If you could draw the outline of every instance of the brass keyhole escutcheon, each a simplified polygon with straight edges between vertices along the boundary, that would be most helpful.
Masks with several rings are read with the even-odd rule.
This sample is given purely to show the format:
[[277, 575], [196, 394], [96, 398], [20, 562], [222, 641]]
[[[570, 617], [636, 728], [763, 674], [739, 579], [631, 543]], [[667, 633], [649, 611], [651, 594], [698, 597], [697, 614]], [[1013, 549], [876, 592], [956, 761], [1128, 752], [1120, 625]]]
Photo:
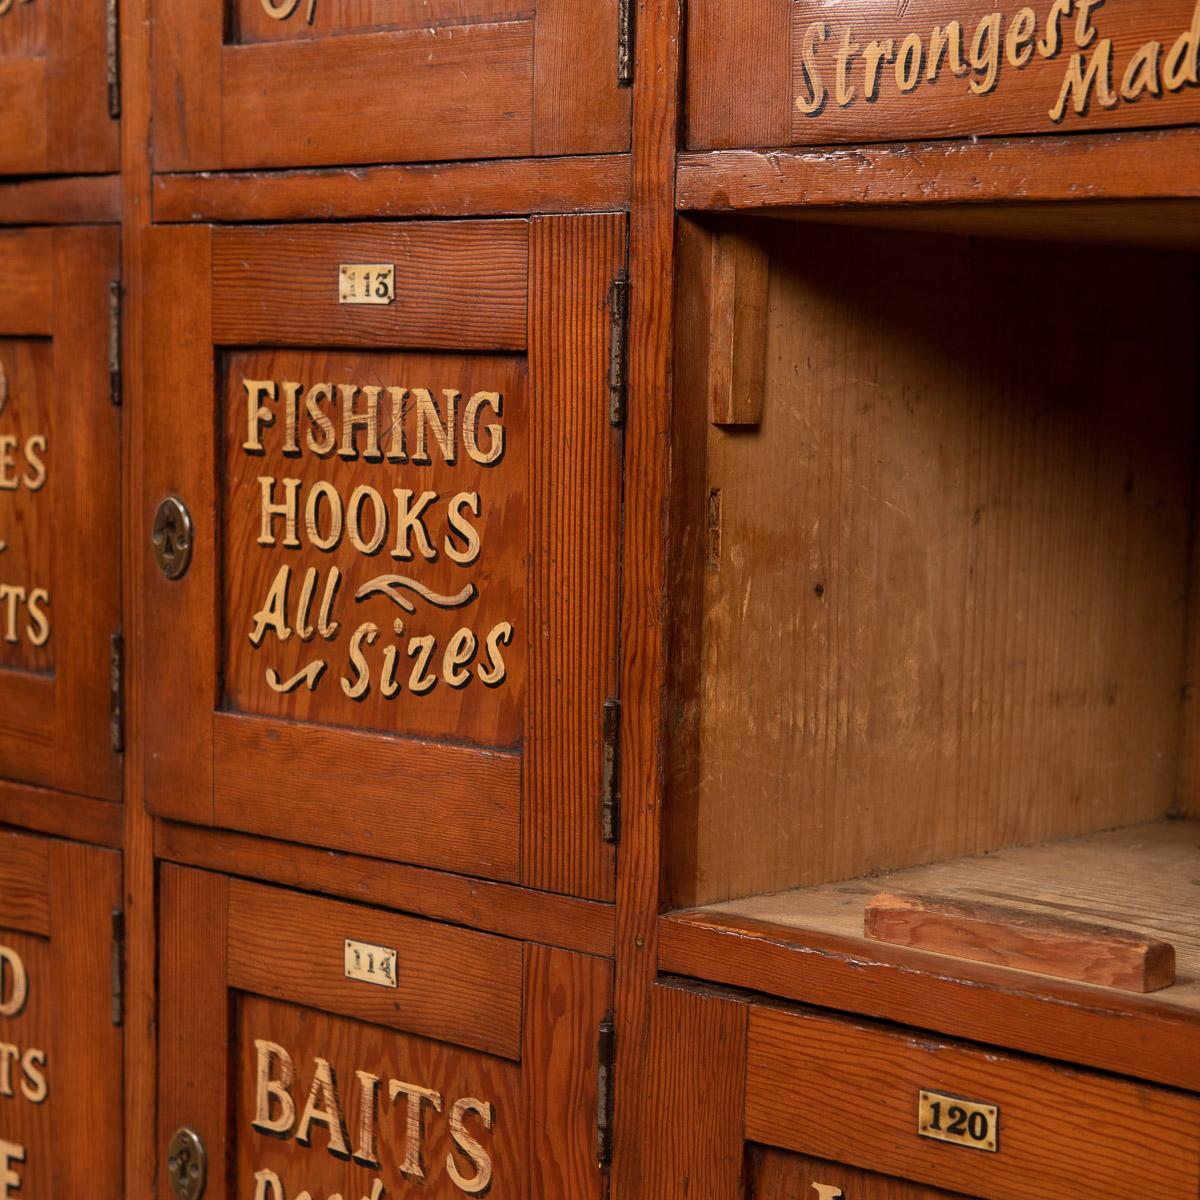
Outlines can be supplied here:
[[155, 516], [152, 533], [152, 541], [156, 562], [168, 580], [179, 580], [188, 571], [192, 556], [194, 533], [191, 515], [185, 504], [177, 497], [169, 496], [160, 503]]
[[179, 1129], [173, 1134], [168, 1147], [167, 1170], [172, 1189], [178, 1200], [199, 1200], [204, 1195], [207, 1181], [207, 1154], [203, 1141], [195, 1130], [186, 1126]]

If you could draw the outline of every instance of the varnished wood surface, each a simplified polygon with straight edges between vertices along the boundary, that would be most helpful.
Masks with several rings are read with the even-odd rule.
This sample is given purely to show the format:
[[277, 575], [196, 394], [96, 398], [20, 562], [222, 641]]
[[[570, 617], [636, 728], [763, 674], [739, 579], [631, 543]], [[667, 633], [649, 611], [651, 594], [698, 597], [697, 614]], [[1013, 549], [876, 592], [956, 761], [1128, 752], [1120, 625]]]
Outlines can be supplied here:
[[392, 863], [383, 868], [378, 860], [253, 836], [160, 821], [156, 829], [156, 852], [160, 859], [337, 896], [341, 898], [425, 916], [486, 931], [600, 956], [610, 956], [613, 948], [613, 907], [451, 873]]
[[[508, 1058], [518, 1058], [522, 1005], [522, 968], [520, 944], [483, 933], [264, 887], [236, 880], [229, 887], [227, 971], [229, 986], [346, 1015]], [[397, 952], [396, 987], [370, 986], [343, 976], [344, 944], [349, 939]]]
[[1200, 1045], [1200, 1024], [1190, 1009], [1165, 1007], [1156, 997], [1123, 993], [940, 957], [932, 970], [930, 955], [900, 947], [797, 930], [747, 918], [700, 912], [663, 917], [659, 926], [659, 970], [901, 1023], [1182, 1088], [1200, 1090], [1198, 1056], [1180, 1050]]
[[[747, 1167], [753, 1200], [815, 1200], [818, 1196], [823, 1200], [963, 1200], [960, 1194], [847, 1166], [765, 1147], [753, 1146], [748, 1150]], [[818, 1187], [826, 1188], [826, 1193], [819, 1192]]]
[[[1150, 1194], [1184, 1199], [1200, 1188], [1200, 1099], [968, 1047], [933, 1044], [920, 1035], [756, 1005], [750, 1007], [746, 1063], [746, 1133], [748, 1138], [994, 1200], [1030, 1200], [1120, 1191], [1131, 1176]], [[921, 1089], [999, 1107], [998, 1144], [995, 1153], [920, 1138], [917, 1132], [916, 1101]]]
[[19, 961], [23, 1000], [19, 1008], [0, 1016], [0, 1043], [5, 1047], [5, 1065], [0, 1080], [0, 1103], [4, 1111], [3, 1142], [24, 1152], [3, 1162], [10, 1194], [35, 1196], [90, 1194], [101, 1200], [119, 1200], [122, 1194], [122, 1030], [113, 1023], [111, 985], [113, 914], [121, 905], [121, 868], [118, 854], [77, 843], [6, 832], [0, 835], [0, 944], [6, 949], [1, 987], [6, 1008], [18, 1001], [14, 954]]
[[636, 1152], [642, 1164], [638, 1195], [657, 1200], [729, 1200], [744, 1194], [743, 1171], [748, 1020], [746, 1005], [719, 994], [658, 983], [651, 990], [644, 1095], [640, 1098], [644, 1119]]
[[115, 849], [121, 848], [123, 834], [123, 813], [118, 803], [0, 780], [0, 823], [52, 836], [76, 838], [89, 843]]
[[121, 219], [121, 180], [118, 174], [45, 179], [28, 179], [6, 184], [0, 189], [0, 224], [13, 226], [51, 224], [115, 223]]
[[622, 474], [622, 438], [609, 419], [610, 286], [624, 266], [627, 234], [623, 216], [538, 218], [531, 223], [529, 328], [531, 409], [542, 416], [532, 422], [528, 455], [530, 508], [526, 625], [539, 633], [531, 638], [523, 783], [527, 810], [522, 832], [522, 882], [529, 886], [603, 900], [613, 897], [615, 855], [599, 836], [604, 701], [616, 697]]
[[[0, 237], [0, 260], [13, 279], [0, 306], [1, 359], [9, 359], [2, 425], [6, 439], [2, 567], [5, 584], [24, 590], [6, 599], [4, 640], [0, 644], [0, 772], [10, 779], [115, 802], [121, 795], [121, 760], [111, 741], [111, 638], [121, 632], [120, 557], [121, 499], [120, 413], [111, 399], [108, 345], [109, 286], [119, 280], [119, 231], [110, 226], [6, 230]], [[30, 603], [36, 591], [42, 594], [40, 629]]]
[[679, 155], [678, 204], [682, 210], [727, 210], [852, 205], [933, 205], [957, 203], [1058, 202], [1193, 197], [1200, 193], [1197, 153], [1200, 135], [1194, 128], [1131, 134], [929, 142], [804, 150], [689, 152]]
[[[1189, 0], [1118, 0], [1088, 9], [1086, 22], [1073, 9], [1065, 22], [1038, 9], [1022, 25], [1014, 10], [997, 10], [986, 0], [927, 5], [918, 11], [889, 0], [861, 0], [848, 10], [811, 0], [765, 0], [753, 11], [718, 0], [697, 0], [689, 15], [687, 145], [699, 149], [792, 144], [867, 143], [933, 136], [968, 136], [1184, 125], [1196, 122], [1195, 69], [1186, 66], [1196, 49], [1195, 9]], [[943, 44], [933, 31], [952, 25], [959, 37], [958, 49]]]
[[643, 0], [638, 5], [634, 86], [633, 203], [630, 219], [630, 324], [629, 399], [625, 441], [627, 487], [623, 514], [621, 641], [622, 748], [621, 753], [622, 846], [618, 866], [616, 958], [618, 1039], [614, 1139], [614, 1189], [617, 1196], [645, 1196], [650, 1142], [645, 1131], [643, 1105], [648, 1082], [647, 1038], [651, 1016], [651, 989], [657, 968], [657, 929], [653, 915], [658, 908], [666, 721], [664, 698], [668, 656], [664, 624], [670, 579], [665, 550], [671, 470], [672, 338], [671, 315], [674, 308], [675, 159], [681, 109], [683, 5], [677, 0]]
[[[374, 12], [322, 0], [311, 27], [298, 9], [276, 21], [264, 20], [261, 8], [234, 24], [227, 42], [221, 14], [201, 14], [177, 0], [160, 0], [154, 27], [155, 162], [160, 171], [269, 168], [626, 151], [629, 145], [629, 91], [618, 86], [612, 52], [617, 40], [618, 0], [581, 4], [574, 0], [536, 0], [515, 10], [492, 11], [484, 4]], [[347, 122], [341, 105], [329, 104], [326, 70], [345, 80], [370, 80], [355, 92], [356, 120]]]
[[[522, 221], [472, 222], [423, 222], [410, 225], [281, 227], [217, 229], [213, 236], [212, 291], [213, 334], [218, 343], [236, 345], [341, 346], [508, 350], [523, 350], [526, 344], [528, 226]], [[339, 305], [337, 285], [341, 263], [394, 263], [396, 302], [379, 306]]]
[[383, 219], [410, 217], [524, 216], [539, 213], [612, 211], [629, 206], [631, 163], [628, 155], [586, 156], [426, 164], [408, 164], [343, 171], [326, 170], [158, 175], [154, 180], [154, 218], [161, 222], [209, 221], [222, 222]]

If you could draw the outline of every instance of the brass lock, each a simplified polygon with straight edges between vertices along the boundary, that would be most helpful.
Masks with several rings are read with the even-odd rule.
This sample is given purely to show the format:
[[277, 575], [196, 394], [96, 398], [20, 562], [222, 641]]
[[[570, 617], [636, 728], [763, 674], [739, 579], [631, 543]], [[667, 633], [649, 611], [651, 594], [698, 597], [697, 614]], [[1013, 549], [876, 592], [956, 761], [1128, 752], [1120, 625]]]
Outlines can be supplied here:
[[175, 1131], [169, 1143], [167, 1165], [168, 1175], [174, 1195], [180, 1200], [199, 1200], [204, 1195], [207, 1181], [207, 1153], [203, 1142], [196, 1130], [185, 1126]]
[[155, 516], [152, 533], [152, 541], [156, 562], [168, 580], [178, 580], [186, 573], [191, 562], [194, 534], [191, 515], [183, 501], [174, 496], [169, 496], [160, 503]]

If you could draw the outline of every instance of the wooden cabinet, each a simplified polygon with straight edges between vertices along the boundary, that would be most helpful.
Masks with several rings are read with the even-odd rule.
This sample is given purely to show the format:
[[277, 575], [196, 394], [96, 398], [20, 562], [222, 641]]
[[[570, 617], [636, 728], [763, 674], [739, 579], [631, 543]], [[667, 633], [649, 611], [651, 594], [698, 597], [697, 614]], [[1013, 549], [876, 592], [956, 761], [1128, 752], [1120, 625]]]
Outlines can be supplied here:
[[726, 1200], [745, 1194], [801, 1200], [870, 1197], [915, 1200], [954, 1194], [994, 1200], [1039, 1200], [1047, 1196], [1119, 1195], [1132, 1188], [1157, 1196], [1191, 1198], [1200, 1182], [1200, 1101], [1195, 1096], [969, 1044], [939, 1039], [907, 1028], [867, 1022], [665, 982], [654, 989], [650, 1045], [649, 1138], [658, 1141], [641, 1195], [657, 1200], [694, 1195]]
[[114, 228], [17, 229], [0, 232], [0, 262], [6, 281], [0, 301], [0, 778], [110, 801], [120, 799], [122, 734], [119, 690], [114, 692], [114, 674], [119, 680], [121, 647], [120, 518], [121, 465], [119, 392], [110, 331], [111, 310], [119, 290], [119, 234]]
[[114, 964], [119, 967], [120, 860], [118, 854], [73, 843], [0, 831], [0, 1195], [33, 1198], [88, 1195], [100, 1200], [118, 1200], [122, 1193], [122, 1016], [120, 991], [114, 991]]
[[[608, 1126], [598, 1103], [602, 1041], [612, 999], [611, 965], [601, 959], [169, 865], [162, 872], [160, 1143], [166, 1148], [178, 1128], [194, 1130], [207, 1154], [207, 1198], [257, 1195], [262, 1200], [293, 1200], [304, 1192], [379, 1197], [417, 1189], [431, 1197], [474, 1195], [536, 1200], [601, 1198], [607, 1185], [598, 1164], [598, 1137]], [[158, 1191], [168, 1194], [172, 1157], [164, 1153]]]
[[[624, 267], [624, 219], [608, 217], [438, 224], [167, 230], [150, 235], [148, 288], [165, 299], [150, 318], [148, 384], [157, 401], [148, 413], [140, 536], [187, 540], [187, 567], [171, 578], [150, 561], [146, 580], [147, 796], [157, 814], [587, 897], [613, 894], [612, 846], [606, 839], [606, 715], [616, 697], [616, 620], [621, 448], [610, 385], [611, 292]], [[177, 500], [190, 512], [187, 534], [171, 513]]]
[[1109, 0], [1098, 3], [1000, 7], [989, 2], [912, 4], [873, 0], [844, 8], [810, 0], [771, 0], [755, 5], [699, 0], [689, 6], [686, 139], [689, 149], [866, 143], [934, 138], [1092, 131], [1190, 124], [1200, 118], [1200, 19], [1191, 0]]
[[630, 113], [625, 44], [629, 6], [621, 0], [351, 0], [236, 0], [224, 6], [198, 6], [187, 0], [153, 0], [154, 167], [160, 171], [190, 171], [620, 152], [629, 148]]
[[105, 0], [79, 5], [56, 3], [52, 0], [3, 0], [0, 4], [0, 98], [5, 116], [0, 132], [0, 175], [101, 173], [119, 170], [118, 122], [119, 92], [116, 76], [117, 46], [116, 3]]

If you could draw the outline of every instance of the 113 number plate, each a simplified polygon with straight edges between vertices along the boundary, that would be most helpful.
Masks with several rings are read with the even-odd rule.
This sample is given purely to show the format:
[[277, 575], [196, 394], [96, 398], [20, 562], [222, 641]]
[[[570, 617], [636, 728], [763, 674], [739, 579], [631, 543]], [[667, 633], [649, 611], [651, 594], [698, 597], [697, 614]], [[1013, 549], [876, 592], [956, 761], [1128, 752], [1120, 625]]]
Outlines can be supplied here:
[[998, 1152], [998, 1107], [974, 1102], [934, 1092], [921, 1090], [919, 1094], [918, 1133], [922, 1137], [993, 1153]]

